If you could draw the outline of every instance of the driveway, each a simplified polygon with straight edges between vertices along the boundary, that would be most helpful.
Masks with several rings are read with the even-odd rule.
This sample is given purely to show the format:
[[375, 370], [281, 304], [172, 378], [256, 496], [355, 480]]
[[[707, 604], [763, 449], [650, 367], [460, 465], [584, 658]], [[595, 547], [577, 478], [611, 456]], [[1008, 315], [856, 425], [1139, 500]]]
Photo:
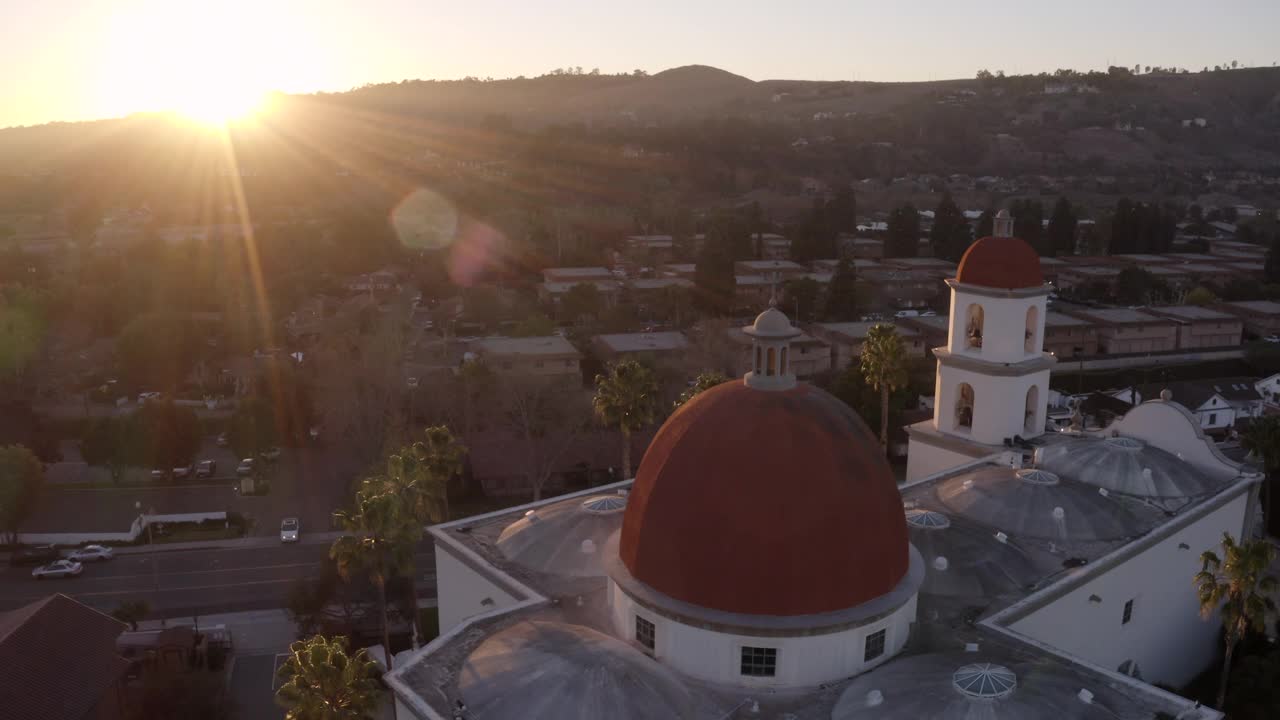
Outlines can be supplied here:
[[238, 720], [283, 720], [285, 712], [274, 701], [274, 675], [279, 656], [275, 654], [262, 654], [258, 655], [236, 656], [230, 683], [230, 693], [236, 708], [236, 716]]

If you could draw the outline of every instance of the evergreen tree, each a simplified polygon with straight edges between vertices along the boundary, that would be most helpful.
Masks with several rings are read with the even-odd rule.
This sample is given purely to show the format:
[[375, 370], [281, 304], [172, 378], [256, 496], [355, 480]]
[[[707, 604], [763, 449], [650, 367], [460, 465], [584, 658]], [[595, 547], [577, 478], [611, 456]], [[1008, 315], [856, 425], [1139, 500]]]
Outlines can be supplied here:
[[1011, 205], [1010, 212], [1014, 220], [1013, 232], [1014, 236], [1023, 240], [1032, 246], [1042, 256], [1053, 255], [1053, 248], [1048, 245], [1043, 226], [1043, 207], [1039, 201], [1034, 199], [1015, 202]]
[[1265, 259], [1264, 271], [1265, 283], [1272, 284], [1280, 283], [1280, 234], [1278, 234], [1272, 240]]
[[1065, 196], [1060, 196], [1054, 206], [1047, 230], [1047, 246], [1052, 249], [1052, 254], [1065, 255], [1074, 254], [1076, 233], [1078, 221], [1070, 202]]
[[829, 229], [835, 233], [846, 232], [855, 232], [857, 223], [856, 216], [857, 205], [856, 197], [852, 189], [846, 185], [842, 186], [828, 202], [826, 208]]
[[970, 227], [962, 212], [948, 193], [943, 196], [935, 210], [935, 219], [929, 236], [936, 256], [957, 263], [973, 240]]
[[730, 250], [721, 242], [708, 235], [698, 253], [694, 275], [695, 293], [695, 303], [702, 311], [716, 315], [727, 315], [732, 306], [736, 285], [733, 257]]
[[995, 213], [993, 209], [985, 209], [977, 222], [975, 230], [975, 237], [980, 239], [991, 236], [994, 230], [994, 217]]
[[1137, 252], [1137, 231], [1138, 223], [1135, 206], [1128, 198], [1120, 198], [1112, 215], [1109, 249], [1109, 254], [1123, 254]]
[[888, 229], [884, 251], [885, 257], [914, 257], [918, 255], [919, 241], [921, 235], [919, 213], [912, 204], [908, 203], [891, 212], [888, 223]]
[[809, 216], [793, 233], [790, 254], [791, 259], [797, 262], [806, 263], [817, 259], [830, 258], [836, 256], [836, 232], [831, 226], [832, 216], [821, 199], [815, 199]]
[[852, 260], [843, 257], [837, 265], [828, 288], [822, 311], [823, 320], [830, 322], [855, 321], [858, 317], [858, 312], [856, 292], [857, 279], [855, 266]]

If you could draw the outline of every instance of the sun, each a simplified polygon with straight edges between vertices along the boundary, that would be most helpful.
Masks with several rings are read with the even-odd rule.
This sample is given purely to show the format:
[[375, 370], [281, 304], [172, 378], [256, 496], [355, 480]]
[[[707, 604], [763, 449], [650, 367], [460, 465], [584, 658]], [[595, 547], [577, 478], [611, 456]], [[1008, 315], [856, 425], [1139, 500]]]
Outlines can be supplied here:
[[228, 79], [218, 82], [194, 82], [182, 96], [174, 100], [174, 110], [189, 119], [201, 124], [215, 126], [251, 117], [264, 109], [265, 105], [266, 93], [242, 85]]

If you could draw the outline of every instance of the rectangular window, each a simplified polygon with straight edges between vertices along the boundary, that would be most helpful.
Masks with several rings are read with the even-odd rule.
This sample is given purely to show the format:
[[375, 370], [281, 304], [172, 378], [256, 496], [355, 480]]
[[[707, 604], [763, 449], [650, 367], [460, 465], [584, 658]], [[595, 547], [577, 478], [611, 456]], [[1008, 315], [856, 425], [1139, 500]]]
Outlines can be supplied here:
[[535, 362], [535, 367], [539, 369], [543, 369], [543, 361], [540, 360]]
[[744, 646], [741, 650], [741, 675], [753, 677], [773, 677], [776, 673], [777, 648], [761, 648]]
[[1122, 617], [1122, 625], [1127, 624], [1131, 621], [1133, 612], [1134, 600], [1130, 599], [1124, 605]]
[[1216, 417], [1216, 413], [1210, 413], [1208, 421], [1208, 425], [1213, 425], [1217, 423]]
[[635, 639], [645, 647], [652, 651], [655, 647], [655, 624], [642, 617], [636, 615], [635, 628]]
[[868, 662], [883, 655], [885, 648], [886, 630], [882, 629], [867, 636], [865, 640], [864, 651], [864, 662]]

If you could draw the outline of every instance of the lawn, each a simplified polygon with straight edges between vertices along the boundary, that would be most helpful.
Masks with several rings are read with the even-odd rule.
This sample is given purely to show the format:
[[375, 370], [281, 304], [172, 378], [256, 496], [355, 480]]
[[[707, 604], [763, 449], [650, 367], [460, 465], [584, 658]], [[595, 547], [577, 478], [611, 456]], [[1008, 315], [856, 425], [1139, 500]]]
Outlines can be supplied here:
[[240, 527], [233, 525], [229, 527], [213, 526], [200, 527], [196, 526], [186, 527], [173, 527], [162, 536], [154, 537], [155, 544], [231, 539], [242, 537], [244, 531]]

